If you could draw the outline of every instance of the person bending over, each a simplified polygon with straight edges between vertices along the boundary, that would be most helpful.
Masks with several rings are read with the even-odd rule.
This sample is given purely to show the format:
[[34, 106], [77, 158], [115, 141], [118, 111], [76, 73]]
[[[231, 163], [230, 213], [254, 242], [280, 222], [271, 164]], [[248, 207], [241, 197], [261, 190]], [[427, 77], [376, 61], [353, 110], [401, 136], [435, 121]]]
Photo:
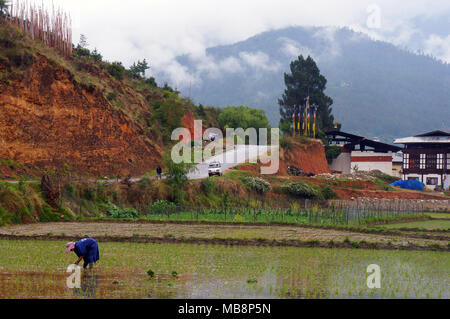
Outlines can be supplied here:
[[98, 245], [95, 239], [91, 238], [85, 238], [75, 242], [67, 242], [66, 247], [65, 253], [72, 251], [79, 257], [75, 264], [77, 265], [83, 258], [84, 262], [83, 268], [93, 268], [94, 263], [99, 260], [99, 252]]

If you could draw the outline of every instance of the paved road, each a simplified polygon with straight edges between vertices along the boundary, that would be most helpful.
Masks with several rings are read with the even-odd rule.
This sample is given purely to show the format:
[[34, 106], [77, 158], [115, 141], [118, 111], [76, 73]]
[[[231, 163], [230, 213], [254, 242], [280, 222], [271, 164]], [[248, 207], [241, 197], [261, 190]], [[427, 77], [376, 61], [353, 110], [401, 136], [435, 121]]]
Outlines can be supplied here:
[[[208, 167], [211, 162], [218, 162], [222, 164], [222, 173], [234, 167], [239, 164], [241, 164], [253, 159], [266, 155], [269, 150], [270, 150], [270, 146], [248, 145], [236, 145], [234, 150], [230, 150], [224, 153], [211, 157], [202, 163], [196, 165], [196, 170], [188, 174], [188, 179], [199, 179], [208, 177]], [[110, 183], [117, 182], [117, 179], [111, 179], [107, 180], [103, 179], [101, 180], [97, 180], [97, 182], [108, 182]], [[135, 182], [140, 180], [142, 178], [133, 178], [129, 181]], [[17, 183], [20, 181], [7, 181], [13, 183]], [[37, 182], [35, 181], [24, 181], [27, 182]]]
[[222, 173], [236, 166], [237, 165], [266, 154], [270, 148], [270, 146], [248, 145], [236, 145], [235, 149], [226, 152], [212, 157], [201, 163], [196, 166], [197, 170], [187, 175], [189, 179], [198, 179], [208, 177], [208, 167], [211, 162], [218, 162], [222, 164]]

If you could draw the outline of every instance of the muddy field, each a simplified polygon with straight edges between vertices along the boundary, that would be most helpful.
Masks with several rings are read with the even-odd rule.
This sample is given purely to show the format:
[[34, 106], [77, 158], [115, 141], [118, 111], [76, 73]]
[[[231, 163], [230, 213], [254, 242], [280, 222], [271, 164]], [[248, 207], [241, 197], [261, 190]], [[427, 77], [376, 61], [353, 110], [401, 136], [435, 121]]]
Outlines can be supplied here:
[[[0, 240], [0, 298], [290, 298], [449, 298], [449, 278], [450, 260], [448, 252], [305, 248], [285, 247], [262, 247], [210, 245], [130, 243], [100, 243], [100, 260], [92, 271], [82, 271], [80, 288], [68, 288], [66, 282], [69, 275], [66, 271], [68, 265], [74, 262], [76, 255], [64, 253], [65, 241], [30, 241]], [[369, 289], [367, 285], [367, 267], [370, 263], [379, 265], [381, 274], [381, 288]], [[151, 269], [153, 276], [146, 274]]]
[[440, 236], [436, 239], [415, 238], [412, 234], [405, 233], [400, 236], [364, 233], [359, 233], [341, 230], [313, 228], [293, 226], [283, 226], [227, 225], [196, 224], [170, 223], [96, 222], [69, 222], [67, 223], [47, 223], [20, 225], [0, 228], [0, 236], [16, 236], [70, 239], [77, 240], [84, 237], [90, 237], [108, 240], [133, 237], [138, 238], [157, 238], [169, 240], [180, 239], [236, 239], [241, 240], [245, 239], [254, 240], [259, 239], [284, 241], [289, 240], [330, 242], [328, 241], [341, 242], [347, 240], [353, 242], [364, 242], [387, 244], [398, 246], [405, 246], [414, 245], [420, 247], [427, 247], [438, 244], [446, 248], [449, 239], [445, 236]]

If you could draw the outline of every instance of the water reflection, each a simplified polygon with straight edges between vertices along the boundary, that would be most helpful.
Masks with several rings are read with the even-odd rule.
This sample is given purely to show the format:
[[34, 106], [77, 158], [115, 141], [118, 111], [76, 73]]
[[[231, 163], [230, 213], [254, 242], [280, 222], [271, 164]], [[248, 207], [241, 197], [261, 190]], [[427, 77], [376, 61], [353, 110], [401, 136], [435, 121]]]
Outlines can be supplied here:
[[81, 283], [80, 288], [75, 288], [73, 289], [75, 297], [88, 298], [95, 298], [98, 284], [98, 277], [94, 272], [93, 270], [86, 270], [88, 271], [83, 271], [81, 277]]

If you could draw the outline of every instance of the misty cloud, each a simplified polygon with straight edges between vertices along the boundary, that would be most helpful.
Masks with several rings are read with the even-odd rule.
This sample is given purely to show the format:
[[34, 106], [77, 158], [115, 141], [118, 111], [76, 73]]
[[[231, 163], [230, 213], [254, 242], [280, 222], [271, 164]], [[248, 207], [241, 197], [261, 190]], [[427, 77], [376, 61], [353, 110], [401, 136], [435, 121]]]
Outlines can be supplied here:
[[315, 56], [311, 49], [307, 47], [300, 45], [297, 41], [284, 37], [278, 39], [281, 43], [281, 47], [280, 49], [282, 53], [291, 58], [296, 58], [301, 55], [305, 56], [310, 56], [314, 58]]
[[[317, 0], [313, 2], [306, 0], [265, 0], [253, 1], [231, 0], [226, 1], [214, 0], [156, 0], [152, 1], [130, 0], [125, 3], [118, 0], [79, 0], [75, 1], [63, 0], [42, 0], [48, 7], [54, 4], [62, 7], [71, 13], [74, 24], [74, 42], [77, 43], [81, 33], [87, 35], [91, 48], [97, 48], [108, 61], [122, 61], [127, 67], [137, 60], [146, 58], [152, 67], [148, 74], [156, 74], [168, 70], [173, 76], [173, 82], [192, 82], [196, 76], [188, 73], [173, 61], [179, 55], [190, 55], [198, 57], [205, 65], [199, 65], [199, 72], [209, 72], [211, 77], [219, 75], [221, 71], [240, 72], [247, 67], [255, 67], [258, 62], [267, 62], [263, 56], [251, 51], [248, 55], [233, 57], [237, 60], [208, 61], [204, 53], [206, 48], [238, 42], [264, 31], [298, 25], [305, 26], [346, 26], [363, 32], [374, 39], [387, 41], [413, 50], [426, 52], [449, 62], [448, 30], [450, 30], [450, 2], [446, 0], [435, 0], [431, 3], [423, 0], [400, 1], [384, 0], [347, 0], [337, 1]], [[369, 29], [366, 24], [368, 16], [367, 7], [375, 2], [381, 9], [381, 29]], [[308, 51], [304, 46], [286, 43], [283, 49], [285, 54]], [[416, 23], [418, 17], [423, 21], [433, 21], [438, 18], [443, 22], [424, 31]], [[330, 52], [334, 55], [339, 54], [339, 48], [334, 46], [332, 33], [317, 36], [328, 37]], [[276, 65], [265, 63], [263, 69], [267, 71], [276, 70]], [[35, 0], [40, 4], [41, 0]]]
[[241, 52], [239, 53], [239, 57], [247, 64], [253, 68], [258, 69], [260, 69], [266, 71], [276, 71], [280, 69], [281, 68], [281, 64], [277, 61], [273, 61], [266, 53], [260, 51], [252, 53], [250, 52]]
[[425, 42], [425, 48], [424, 52], [428, 54], [432, 54], [448, 63], [450, 63], [450, 34], [446, 37], [442, 37], [432, 34]]
[[328, 27], [321, 29], [314, 34], [313, 36], [320, 39], [324, 40], [326, 43], [326, 50], [323, 51], [317, 58], [318, 60], [331, 59], [333, 58], [341, 55], [341, 50], [340, 46], [338, 42], [335, 38], [335, 34], [338, 29], [339, 28], [333, 27]]

